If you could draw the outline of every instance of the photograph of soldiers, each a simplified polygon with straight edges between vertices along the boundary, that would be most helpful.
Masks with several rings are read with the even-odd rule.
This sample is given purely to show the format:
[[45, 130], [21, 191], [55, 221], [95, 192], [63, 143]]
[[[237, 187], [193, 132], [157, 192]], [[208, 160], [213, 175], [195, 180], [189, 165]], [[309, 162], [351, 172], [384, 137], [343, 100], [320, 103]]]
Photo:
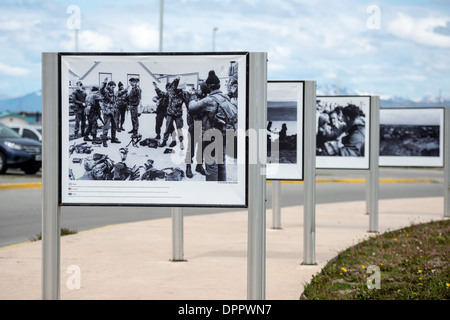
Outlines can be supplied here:
[[365, 143], [365, 114], [358, 106], [351, 104], [344, 106], [332, 106], [327, 104], [323, 106], [319, 105], [320, 107], [317, 112], [318, 119], [318, 123], [316, 139], [316, 155], [328, 156], [359, 157], [364, 157]]
[[[108, 77], [103, 79], [99, 85], [89, 83], [87, 87], [86, 108], [87, 126], [80, 142], [77, 136], [71, 135], [70, 142], [71, 152], [69, 160], [70, 174], [71, 179], [88, 179], [102, 176], [104, 180], [118, 180], [117, 177], [124, 177], [128, 180], [168, 180], [175, 181], [188, 179], [195, 181], [236, 181], [237, 157], [232, 157], [227, 161], [225, 142], [225, 125], [218, 112], [220, 101], [233, 99], [237, 102], [237, 62], [228, 62], [233, 67], [229, 70], [223, 68], [222, 80], [227, 85], [223, 85], [214, 70], [207, 70], [201, 77], [199, 72], [193, 72], [155, 76], [152, 73], [148, 79], [134, 67], [128, 72], [126, 65], [120, 65], [115, 69], [104, 68], [98, 75], [92, 73], [93, 80], [107, 73]], [[214, 147], [215, 137], [208, 137], [208, 129], [219, 130], [223, 143], [220, 150], [209, 152], [209, 164], [203, 152], [209, 145], [209, 151]], [[111, 165], [100, 165], [93, 171], [82, 164], [93, 156], [106, 155]], [[133, 175], [115, 174], [119, 169], [117, 163], [122, 163], [121, 167], [133, 169]], [[128, 78], [130, 86], [126, 87], [120, 80], [117, 85], [113, 79]], [[102, 175], [99, 170], [108, 168], [109, 173]], [[192, 110], [189, 105], [191, 101], [198, 102], [198, 106], [193, 105]], [[70, 120], [69, 128], [75, 132], [75, 128]], [[143, 89], [140, 84], [144, 79], [146, 85]], [[86, 68], [88, 76], [92, 69]], [[233, 92], [227, 91], [234, 86]], [[227, 165], [233, 169], [226, 170]], [[127, 156], [123, 158], [124, 151]]]
[[323, 168], [365, 169], [369, 167], [370, 119], [371, 101], [369, 96], [317, 96], [316, 103], [316, 168]]
[[[199, 54], [87, 55], [61, 54], [61, 94], [63, 98], [61, 118], [61, 173], [61, 200], [63, 204], [129, 205], [229, 206], [246, 206], [248, 154], [246, 138], [247, 122], [248, 57], [246, 53], [230, 54]], [[86, 94], [86, 104], [87, 126], [82, 137], [75, 136], [75, 114], [72, 108], [72, 95], [77, 81], [82, 81]]]

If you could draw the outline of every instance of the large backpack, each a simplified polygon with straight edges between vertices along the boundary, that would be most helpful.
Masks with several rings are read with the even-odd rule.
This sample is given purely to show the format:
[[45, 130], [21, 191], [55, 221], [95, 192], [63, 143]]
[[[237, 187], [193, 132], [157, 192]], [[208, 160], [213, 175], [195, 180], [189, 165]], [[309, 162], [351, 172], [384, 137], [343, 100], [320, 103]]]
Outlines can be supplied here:
[[237, 110], [237, 106], [230, 100], [228, 96], [220, 93], [216, 93], [209, 96], [218, 103], [218, 108], [215, 117], [216, 122], [220, 123], [220, 124], [224, 125], [225, 129], [236, 129], [238, 116]]

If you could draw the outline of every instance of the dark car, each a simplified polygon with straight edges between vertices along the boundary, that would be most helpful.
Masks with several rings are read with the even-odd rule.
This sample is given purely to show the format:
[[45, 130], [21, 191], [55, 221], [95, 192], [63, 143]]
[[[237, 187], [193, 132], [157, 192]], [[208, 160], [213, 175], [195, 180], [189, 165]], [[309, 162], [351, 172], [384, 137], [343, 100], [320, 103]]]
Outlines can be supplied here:
[[27, 138], [23, 138], [16, 132], [7, 126], [0, 123], [0, 174], [5, 173], [8, 168], [20, 168], [27, 174], [34, 174], [39, 171], [42, 165], [42, 146], [41, 142]]

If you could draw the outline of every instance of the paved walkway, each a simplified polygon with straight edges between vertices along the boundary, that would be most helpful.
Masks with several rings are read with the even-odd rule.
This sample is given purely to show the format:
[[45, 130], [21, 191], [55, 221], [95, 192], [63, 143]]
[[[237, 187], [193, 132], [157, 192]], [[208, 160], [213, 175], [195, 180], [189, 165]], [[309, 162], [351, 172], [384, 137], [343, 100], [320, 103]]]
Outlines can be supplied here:
[[[184, 262], [172, 262], [172, 226], [170, 218], [120, 224], [82, 232], [61, 238], [61, 300], [117, 299], [190, 300], [247, 300], [247, 211], [206, 215], [184, 217]], [[301, 294], [304, 285], [331, 259], [339, 252], [374, 234], [368, 233], [369, 219], [364, 201], [353, 202], [316, 205], [316, 265], [303, 265], [303, 206], [283, 207], [281, 211], [281, 229], [271, 229], [271, 210], [267, 209], [266, 252], [266, 300], [297, 300]], [[41, 241], [0, 248], [0, 299], [41, 299]], [[398, 229], [412, 224], [443, 219], [443, 197], [432, 198], [379, 200], [379, 232]], [[70, 289], [72, 266], [80, 269], [81, 289]]]

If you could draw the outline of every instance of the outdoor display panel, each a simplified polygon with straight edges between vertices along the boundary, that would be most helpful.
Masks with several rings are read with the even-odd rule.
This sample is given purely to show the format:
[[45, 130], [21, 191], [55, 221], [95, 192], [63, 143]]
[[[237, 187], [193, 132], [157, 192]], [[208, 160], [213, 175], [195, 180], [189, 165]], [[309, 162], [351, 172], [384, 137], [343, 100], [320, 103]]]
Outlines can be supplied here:
[[370, 125], [371, 121], [370, 116], [370, 96], [317, 96], [316, 111], [317, 115], [316, 130], [316, 168], [323, 169], [369, 169], [370, 165], [369, 156], [370, 144]]
[[437, 167], [443, 167], [444, 141], [444, 108], [400, 108], [390, 109], [380, 109], [380, 139], [379, 166], [414, 166]]
[[[167, 54], [149, 53], [102, 54], [90, 53], [59, 53], [60, 75], [60, 205], [104, 205], [168, 206], [247, 207], [247, 179], [248, 151], [245, 134], [247, 129], [249, 54], [245, 52], [231, 53], [171, 53]], [[211, 103], [213, 98], [223, 106], [222, 99], [230, 103], [225, 110], [234, 109], [235, 121], [226, 119], [223, 109], [217, 110], [218, 103]], [[85, 91], [85, 107], [80, 107], [79, 96], [83, 96], [79, 87]], [[88, 115], [81, 115], [82, 108]], [[118, 89], [123, 84], [123, 93]]]
[[267, 180], [303, 180], [303, 121], [304, 99], [304, 81], [269, 81], [267, 85], [267, 155], [266, 175]]

